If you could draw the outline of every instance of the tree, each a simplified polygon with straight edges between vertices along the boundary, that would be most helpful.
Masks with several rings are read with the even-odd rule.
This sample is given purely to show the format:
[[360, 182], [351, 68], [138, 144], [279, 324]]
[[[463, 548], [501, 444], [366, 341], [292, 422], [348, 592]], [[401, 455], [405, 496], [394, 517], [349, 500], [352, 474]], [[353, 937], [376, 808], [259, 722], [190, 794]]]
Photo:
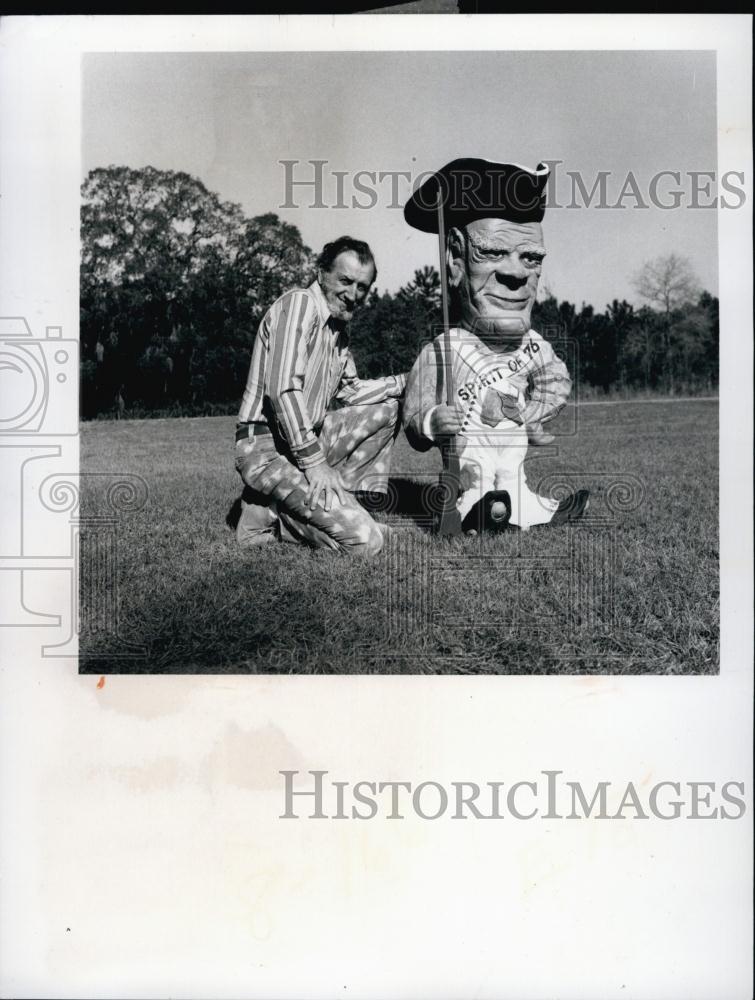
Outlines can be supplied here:
[[646, 262], [633, 278], [633, 284], [639, 295], [651, 305], [659, 309], [668, 318], [673, 309], [693, 303], [700, 294], [699, 284], [689, 259], [672, 253]]
[[639, 295], [662, 313], [664, 320], [662, 327], [663, 347], [662, 369], [667, 388], [672, 394], [675, 390], [675, 371], [672, 347], [672, 311], [692, 305], [700, 293], [699, 284], [688, 258], [672, 253], [646, 262], [633, 278], [633, 284]]
[[671, 351], [675, 378], [686, 386], [702, 382], [710, 389], [717, 380], [718, 362], [718, 301], [704, 291], [695, 306], [675, 312], [671, 327]]
[[243, 228], [243, 215], [238, 205], [222, 201], [198, 180], [185, 173], [147, 168], [108, 167], [90, 171], [82, 186], [81, 232], [82, 238], [82, 276], [85, 281], [118, 286], [150, 279], [159, 279], [161, 284], [170, 286], [177, 292], [214, 254], [227, 255], [231, 244]]
[[355, 316], [350, 329], [351, 342], [360, 375], [370, 377], [406, 372], [410, 369], [425, 342], [437, 336], [442, 327], [442, 317], [439, 272], [433, 267], [427, 266], [414, 272], [413, 280], [398, 290], [396, 294], [372, 292], [364, 306]]
[[93, 363], [85, 369], [86, 411], [109, 409], [120, 391], [130, 404], [153, 408], [187, 404], [200, 408], [240, 399], [252, 342], [263, 312], [284, 290], [312, 279], [314, 259], [296, 228], [271, 213], [248, 219], [236, 204], [225, 202], [189, 174], [145, 168], [109, 167], [91, 171], [82, 185], [81, 240], [81, 329], [82, 363]]
[[413, 279], [410, 283], [399, 290], [398, 296], [404, 299], [422, 303], [430, 315], [436, 312], [440, 315], [441, 307], [441, 286], [439, 273], [434, 266], [426, 266], [421, 269], [415, 270]]

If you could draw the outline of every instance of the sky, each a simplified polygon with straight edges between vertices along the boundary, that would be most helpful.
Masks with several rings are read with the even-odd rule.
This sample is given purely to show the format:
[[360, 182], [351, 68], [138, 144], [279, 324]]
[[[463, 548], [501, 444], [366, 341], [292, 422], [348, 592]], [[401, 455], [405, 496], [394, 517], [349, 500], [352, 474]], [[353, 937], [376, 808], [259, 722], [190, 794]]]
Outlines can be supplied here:
[[[411, 280], [415, 268], [437, 263], [437, 238], [408, 228], [400, 208], [411, 192], [411, 180], [397, 177], [395, 195], [390, 178], [361, 181], [376, 192], [376, 204], [368, 208], [351, 207], [352, 197], [366, 204], [372, 199], [355, 188], [356, 171], [410, 172], [412, 179], [459, 156], [476, 156], [534, 167], [542, 160], [556, 161], [550, 196], [561, 206], [572, 201], [572, 183], [566, 171], [581, 173], [588, 192], [604, 170], [608, 204], [617, 202], [630, 170], [646, 203], [652, 177], [662, 170], [680, 171], [683, 200], [680, 209], [640, 208], [628, 194], [621, 208], [550, 207], [543, 223], [548, 254], [541, 280], [556, 297], [601, 308], [615, 298], [638, 302], [631, 278], [646, 260], [672, 252], [688, 256], [703, 287], [717, 292], [717, 212], [693, 205], [691, 171], [716, 171], [715, 53], [709, 52], [464, 52], [403, 52], [87, 54], [83, 61], [82, 175], [96, 167], [121, 165], [186, 171], [251, 216], [272, 211], [299, 228], [306, 243], [315, 250], [344, 232], [370, 242], [378, 263], [378, 288], [392, 291]], [[323, 207], [312, 207], [312, 188], [295, 188], [296, 208], [286, 208], [285, 160], [296, 160], [294, 179], [313, 179], [315, 159], [323, 160]], [[666, 176], [658, 190], [669, 202], [677, 183]], [[346, 170], [340, 209], [336, 174]], [[702, 206], [712, 199], [703, 189], [697, 200]]]

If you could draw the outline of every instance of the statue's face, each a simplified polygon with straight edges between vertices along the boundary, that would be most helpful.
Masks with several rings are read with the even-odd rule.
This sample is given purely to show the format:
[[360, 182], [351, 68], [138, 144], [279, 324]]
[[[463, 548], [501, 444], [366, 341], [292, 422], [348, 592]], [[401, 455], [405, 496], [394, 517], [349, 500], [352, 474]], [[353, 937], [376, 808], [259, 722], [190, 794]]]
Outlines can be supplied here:
[[375, 266], [370, 262], [364, 265], [354, 251], [344, 251], [336, 257], [330, 270], [318, 271], [318, 280], [332, 315], [335, 319], [346, 321], [351, 319], [355, 311], [365, 299], [375, 278]]
[[529, 331], [531, 314], [535, 299], [545, 251], [541, 224], [537, 223], [517, 223], [500, 219], [488, 218], [472, 221], [461, 230], [453, 228], [449, 234], [449, 267], [451, 284], [458, 288], [461, 306], [461, 323], [464, 328], [508, 339]]

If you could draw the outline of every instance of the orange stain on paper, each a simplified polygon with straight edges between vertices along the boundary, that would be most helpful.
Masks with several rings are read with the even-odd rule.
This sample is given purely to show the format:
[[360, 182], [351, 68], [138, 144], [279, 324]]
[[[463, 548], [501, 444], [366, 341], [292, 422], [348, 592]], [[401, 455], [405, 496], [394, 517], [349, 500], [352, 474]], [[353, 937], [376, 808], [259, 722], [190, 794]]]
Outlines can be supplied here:
[[99, 690], [100, 689], [104, 688], [105, 684], [105, 677], [101, 676], [98, 681], [96, 686]]

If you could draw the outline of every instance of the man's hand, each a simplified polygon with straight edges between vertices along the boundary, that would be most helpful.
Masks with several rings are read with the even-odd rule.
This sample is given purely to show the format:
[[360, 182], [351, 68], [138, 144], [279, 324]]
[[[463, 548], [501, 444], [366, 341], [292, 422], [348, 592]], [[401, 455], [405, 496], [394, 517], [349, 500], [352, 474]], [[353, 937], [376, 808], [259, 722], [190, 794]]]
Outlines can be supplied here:
[[314, 509], [319, 505], [321, 494], [323, 499], [321, 504], [325, 511], [330, 511], [332, 505], [333, 497], [337, 497], [341, 505], [346, 502], [346, 489], [338, 471], [330, 466], [325, 461], [303, 471], [308, 483], [308, 488], [305, 500], [306, 507]]
[[434, 409], [430, 418], [430, 429], [431, 433], [434, 438], [446, 436], [452, 436], [458, 433], [461, 429], [463, 419], [462, 414], [456, 407], [440, 404]]

